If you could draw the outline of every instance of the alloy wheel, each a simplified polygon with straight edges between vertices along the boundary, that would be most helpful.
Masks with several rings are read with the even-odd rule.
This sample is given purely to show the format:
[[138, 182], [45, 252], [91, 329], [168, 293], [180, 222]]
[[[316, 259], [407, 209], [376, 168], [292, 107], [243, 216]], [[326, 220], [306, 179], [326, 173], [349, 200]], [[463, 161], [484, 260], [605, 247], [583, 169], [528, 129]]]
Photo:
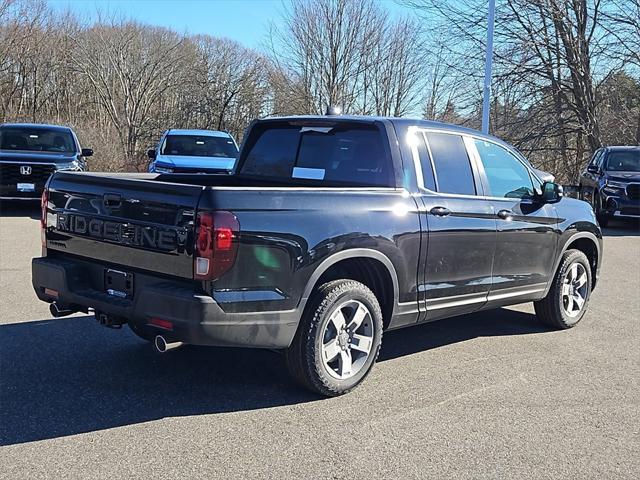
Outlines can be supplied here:
[[585, 267], [580, 263], [575, 262], [571, 266], [565, 276], [562, 287], [562, 295], [561, 293], [562, 306], [567, 316], [572, 317], [578, 316], [582, 310], [587, 298], [588, 288], [587, 282], [588, 278]]
[[374, 328], [370, 311], [362, 302], [355, 300], [349, 300], [339, 306], [333, 311], [324, 327], [322, 338], [322, 359], [325, 369], [332, 377], [342, 380], [347, 379], [357, 374], [367, 362], [372, 349], [374, 337]]

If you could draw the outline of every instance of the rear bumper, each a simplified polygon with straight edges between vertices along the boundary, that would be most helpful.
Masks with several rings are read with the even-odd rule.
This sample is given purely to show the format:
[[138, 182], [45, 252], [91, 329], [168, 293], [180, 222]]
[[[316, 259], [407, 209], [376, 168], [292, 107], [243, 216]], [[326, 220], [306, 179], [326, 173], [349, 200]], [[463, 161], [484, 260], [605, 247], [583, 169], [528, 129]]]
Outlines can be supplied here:
[[[212, 297], [196, 291], [186, 283], [142, 274], [135, 274], [134, 299], [112, 297], [96, 286], [102, 281], [103, 266], [79, 261], [44, 257], [32, 259], [32, 284], [39, 299], [50, 303], [55, 301], [64, 306], [74, 309], [93, 309], [114, 317], [119, 317], [152, 333], [161, 334], [171, 341], [180, 341], [188, 344], [268, 348], [285, 348], [290, 345], [298, 325], [297, 311], [281, 311], [246, 313], [226, 313]], [[170, 331], [149, 325], [151, 317], [170, 321], [174, 325]], [[57, 298], [45, 293], [45, 289], [56, 290]]]

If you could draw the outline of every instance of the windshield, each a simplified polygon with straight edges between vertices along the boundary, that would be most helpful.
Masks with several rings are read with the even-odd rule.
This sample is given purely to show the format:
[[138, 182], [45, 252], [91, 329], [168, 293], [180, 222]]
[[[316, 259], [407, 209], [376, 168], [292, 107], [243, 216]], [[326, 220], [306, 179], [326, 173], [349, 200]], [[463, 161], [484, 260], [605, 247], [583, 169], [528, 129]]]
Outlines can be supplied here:
[[185, 135], [167, 135], [161, 149], [161, 154], [166, 155], [187, 156], [214, 157], [237, 158], [238, 150], [232, 139], [228, 137], [202, 136]]
[[629, 151], [624, 151], [610, 152], [607, 159], [606, 171], [617, 171], [640, 172], [640, 150], [633, 150]]
[[44, 127], [5, 127], [0, 129], [0, 149], [5, 150], [32, 151], [73, 153], [76, 151], [75, 144], [72, 134], [67, 130], [51, 129]]

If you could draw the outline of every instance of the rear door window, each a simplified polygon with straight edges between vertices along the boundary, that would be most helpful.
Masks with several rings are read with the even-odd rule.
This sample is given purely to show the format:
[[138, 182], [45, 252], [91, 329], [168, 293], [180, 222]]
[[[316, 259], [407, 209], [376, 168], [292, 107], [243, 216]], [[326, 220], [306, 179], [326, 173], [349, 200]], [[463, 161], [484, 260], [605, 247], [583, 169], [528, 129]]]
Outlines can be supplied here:
[[423, 132], [416, 133], [417, 141], [417, 148], [420, 162], [424, 185], [428, 190], [436, 191], [434, 173], [432, 167], [431, 160]]
[[240, 168], [240, 175], [257, 176], [271, 178], [298, 180], [315, 183], [360, 186], [394, 186], [394, 180], [392, 164], [380, 130], [373, 126], [346, 125], [326, 126], [297, 126], [286, 124], [266, 124], [255, 127], [245, 149], [244, 160]]
[[470, 195], [476, 195], [476, 188], [472, 169], [463, 138], [459, 135], [433, 132], [427, 132], [426, 135], [434, 162], [436, 180], [439, 192], [446, 193]]

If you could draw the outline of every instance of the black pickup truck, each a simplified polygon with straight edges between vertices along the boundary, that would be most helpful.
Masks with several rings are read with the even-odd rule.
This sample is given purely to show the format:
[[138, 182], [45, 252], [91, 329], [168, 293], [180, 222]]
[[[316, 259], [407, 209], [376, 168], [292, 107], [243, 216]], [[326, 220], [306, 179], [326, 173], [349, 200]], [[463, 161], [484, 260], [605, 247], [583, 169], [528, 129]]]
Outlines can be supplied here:
[[557, 328], [571, 328], [583, 317], [598, 275], [602, 254], [602, 237], [592, 209], [586, 202], [563, 197], [560, 186], [541, 181], [525, 159], [514, 149], [498, 139], [452, 125], [409, 119], [334, 116], [312, 116], [261, 119], [250, 126], [233, 173], [225, 175], [55, 173], [42, 197], [43, 255], [32, 260], [33, 285], [39, 298], [50, 303], [55, 317], [92, 309], [100, 322], [110, 327], [125, 325], [163, 351], [185, 344], [284, 349], [289, 371], [302, 385], [325, 395], [339, 395], [358, 385], [370, 371], [381, 347], [382, 331], [532, 300], [540, 320]]

